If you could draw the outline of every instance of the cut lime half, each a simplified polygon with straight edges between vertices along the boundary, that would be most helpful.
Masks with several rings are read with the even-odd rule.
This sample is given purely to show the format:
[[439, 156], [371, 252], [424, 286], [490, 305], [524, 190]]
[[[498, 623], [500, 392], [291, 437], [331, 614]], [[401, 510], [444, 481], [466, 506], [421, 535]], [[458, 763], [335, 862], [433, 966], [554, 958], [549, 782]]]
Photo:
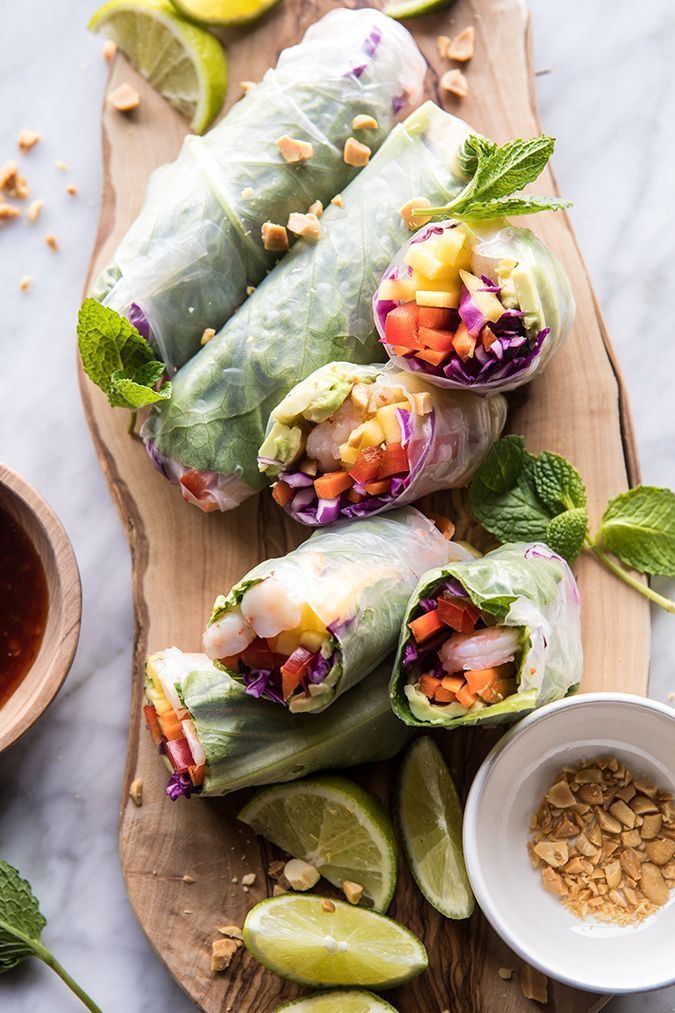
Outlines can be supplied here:
[[419, 889], [430, 904], [448, 918], [461, 919], [469, 917], [474, 909], [474, 899], [466, 870], [462, 847], [462, 810], [454, 784], [441, 754], [430, 737], [421, 737], [411, 745], [403, 759], [399, 788], [398, 811], [404, 847], [411, 870]]
[[359, 989], [343, 989], [317, 992], [292, 1001], [276, 1008], [275, 1013], [388, 1013], [396, 1013], [395, 1008], [383, 999], [371, 992]]
[[237, 816], [249, 826], [295, 858], [303, 859], [316, 867], [327, 880], [339, 888], [345, 880], [360, 884], [376, 910], [385, 911], [389, 905], [396, 886], [397, 850], [393, 829], [388, 816], [377, 799], [346, 778], [325, 776], [270, 787], [257, 792]]
[[280, 0], [172, 0], [173, 4], [180, 13], [186, 17], [204, 24], [219, 26], [242, 24], [255, 21], [276, 5]]
[[197, 133], [203, 133], [221, 109], [227, 89], [227, 63], [224, 51], [217, 39], [206, 30], [181, 18], [169, 0], [110, 0], [95, 13], [88, 25], [90, 30], [103, 33], [114, 41], [130, 62], [168, 102], [190, 121], [191, 128]]
[[397, 20], [403, 20], [437, 12], [451, 6], [456, 0], [394, 0], [384, 8], [383, 13]]
[[247, 915], [243, 929], [244, 942], [254, 957], [271, 971], [295, 982], [310, 986], [363, 986], [367, 988], [383, 989], [403, 984], [422, 972], [429, 962], [422, 942], [405, 927], [383, 915], [340, 901], [327, 901], [319, 896], [286, 894], [259, 902]]

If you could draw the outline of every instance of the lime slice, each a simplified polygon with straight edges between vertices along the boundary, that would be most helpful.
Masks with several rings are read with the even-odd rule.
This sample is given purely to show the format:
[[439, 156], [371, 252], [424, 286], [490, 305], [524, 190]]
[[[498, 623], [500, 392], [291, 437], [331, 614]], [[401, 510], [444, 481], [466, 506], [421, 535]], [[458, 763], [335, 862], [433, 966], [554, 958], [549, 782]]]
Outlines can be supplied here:
[[258, 19], [277, 4], [280, 0], [172, 0], [173, 4], [181, 14], [198, 22], [211, 25], [231, 25], [248, 23]]
[[385, 911], [389, 905], [396, 886], [397, 847], [391, 822], [377, 799], [346, 778], [338, 777], [316, 777], [288, 784], [274, 786], [258, 791], [237, 817], [293, 857], [303, 859], [316, 867], [327, 880], [339, 888], [345, 880], [360, 884], [376, 910]]
[[276, 1008], [275, 1013], [337, 1013], [387, 1013], [396, 1013], [395, 1008], [383, 999], [365, 990], [343, 990], [323, 991], [299, 998]]
[[451, 6], [456, 0], [400, 0], [400, 2], [394, 1], [384, 8], [383, 13], [397, 20], [403, 20], [436, 12]]
[[103, 33], [114, 41], [130, 62], [168, 102], [190, 121], [191, 128], [197, 133], [203, 133], [222, 107], [227, 88], [227, 63], [224, 51], [216, 38], [207, 31], [181, 18], [169, 0], [110, 0], [95, 13], [88, 25], [90, 30]]
[[474, 909], [474, 899], [467, 875], [462, 848], [462, 810], [456, 790], [441, 754], [431, 738], [423, 737], [416, 740], [409, 748], [403, 760], [399, 788], [399, 817], [404, 847], [412, 873], [420, 890], [430, 904], [448, 918], [461, 919], [469, 917]]
[[287, 894], [261, 901], [247, 914], [243, 929], [244, 942], [254, 957], [270, 970], [287, 979], [310, 986], [357, 985], [379, 989], [397, 986], [420, 974], [428, 965], [425, 947], [408, 929], [387, 917], [341, 901], [327, 901], [319, 896]]

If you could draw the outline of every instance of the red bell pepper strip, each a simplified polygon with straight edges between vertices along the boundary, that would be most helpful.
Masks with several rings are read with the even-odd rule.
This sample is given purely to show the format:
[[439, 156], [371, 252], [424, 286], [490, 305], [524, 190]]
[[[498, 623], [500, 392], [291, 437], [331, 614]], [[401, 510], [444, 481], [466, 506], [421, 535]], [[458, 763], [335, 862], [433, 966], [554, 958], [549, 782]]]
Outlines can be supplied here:
[[286, 660], [281, 669], [282, 685], [282, 689], [284, 700], [287, 700], [298, 686], [307, 670], [312, 657], [312, 653], [300, 645]]
[[382, 479], [407, 472], [409, 469], [408, 457], [406, 449], [399, 443], [390, 443], [385, 448], [379, 470], [378, 477]]
[[453, 312], [451, 309], [436, 307], [420, 307], [418, 316], [419, 328], [430, 328], [440, 330], [448, 330], [452, 327], [453, 319]]
[[438, 602], [438, 613], [443, 622], [457, 632], [467, 634], [473, 631], [480, 614], [472, 604], [454, 599], [439, 597]]
[[430, 349], [439, 352], [449, 353], [453, 348], [454, 333], [448, 330], [436, 329], [420, 326], [419, 331], [419, 335], [420, 341], [426, 350]]
[[384, 449], [375, 447], [368, 447], [361, 450], [349, 473], [353, 480], [358, 483], [363, 483], [376, 478], [380, 475], [380, 469], [384, 459], [385, 453]]
[[385, 340], [387, 344], [409, 348], [421, 348], [418, 333], [418, 317], [419, 309], [415, 301], [405, 303], [392, 309], [387, 315], [385, 323]]

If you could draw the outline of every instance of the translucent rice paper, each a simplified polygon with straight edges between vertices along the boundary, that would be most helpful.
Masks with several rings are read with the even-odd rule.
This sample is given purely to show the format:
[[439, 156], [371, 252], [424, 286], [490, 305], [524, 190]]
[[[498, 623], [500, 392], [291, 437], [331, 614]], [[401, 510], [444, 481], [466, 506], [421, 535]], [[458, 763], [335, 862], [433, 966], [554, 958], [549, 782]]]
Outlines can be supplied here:
[[179, 692], [189, 712], [207, 759], [202, 796], [223, 795], [242, 788], [291, 781], [317, 771], [382, 760], [396, 755], [412, 733], [393, 715], [387, 690], [390, 662], [382, 665], [337, 702], [325, 715], [298, 716], [268, 701], [254, 699], [227, 673], [215, 667], [205, 655], [186, 655], [186, 672], [180, 683]]
[[[280, 256], [263, 248], [260, 228], [267, 219], [285, 225], [291, 212], [305, 212], [316, 199], [326, 204], [358, 171], [343, 161], [343, 144], [352, 133], [351, 121], [360, 112], [374, 116], [379, 128], [356, 133], [376, 151], [401, 111], [410, 111], [420, 100], [426, 65], [408, 31], [377, 11], [336, 9], [311, 27], [300, 44], [282, 52], [277, 65], [205, 137], [187, 136], [178, 159], [153, 173], [143, 209], [118, 248], [111, 266], [98, 278], [91, 294], [147, 331], [170, 370], [178, 368], [197, 351], [204, 328], [220, 328], [246, 297], [246, 287], [257, 284]], [[314, 156], [302, 165], [285, 163], [275, 143], [284, 134], [313, 143]]]
[[[490, 448], [503, 429], [507, 408], [506, 400], [501, 396], [485, 399], [464, 391], [445, 392], [416, 375], [399, 369], [393, 364], [383, 367], [377, 365], [359, 366], [339, 362], [326, 365], [307, 378], [319, 390], [323, 384], [334, 385], [336, 379], [352, 383], [377, 381], [384, 386], [404, 388], [409, 408], [410, 436], [404, 444], [408, 452], [410, 478], [405, 483], [395, 479], [390, 493], [383, 496], [371, 496], [358, 504], [345, 505], [342, 511], [344, 517], [367, 517], [407, 504], [439, 490], [463, 487], [468, 484]], [[317, 524], [316, 514], [294, 510], [291, 501], [285, 509], [295, 519], [304, 524]], [[427, 393], [431, 401], [431, 411], [426, 414], [418, 414], [414, 394]], [[288, 402], [302, 401], [299, 384], [288, 396]], [[275, 416], [271, 416], [267, 432], [272, 428]], [[283, 468], [267, 470], [278, 473]], [[283, 414], [284, 403], [279, 406]]]
[[264, 561], [250, 571], [227, 595], [216, 600], [210, 623], [217, 621], [238, 604], [248, 588], [272, 575], [293, 598], [310, 606], [333, 635], [335, 651], [332, 667], [323, 682], [313, 688], [311, 698], [291, 697], [290, 711], [321, 712], [339, 696], [361, 680], [392, 651], [399, 635], [401, 621], [410, 595], [421, 575], [429, 569], [461, 557], [463, 550], [443, 537], [430, 519], [408, 506], [381, 517], [339, 522], [328, 529], [315, 532], [307, 541], [283, 557]]
[[[530, 381], [550, 361], [569, 333], [575, 316], [575, 304], [568, 278], [561, 264], [545, 244], [531, 230], [512, 226], [502, 221], [492, 223], [471, 223], [470, 228], [475, 237], [472, 259], [472, 272], [479, 277], [484, 275], [499, 284], [495, 268], [502, 259], [510, 259], [530, 269], [539, 305], [535, 314], [526, 315], [528, 336], [534, 341], [538, 332], [549, 329], [535, 354], [523, 357], [523, 364], [514, 370], [507, 362], [487, 380], [467, 383], [426, 371], [421, 374], [432, 383], [447, 389], [469, 389], [478, 394], [486, 395], [511, 391]], [[411, 244], [422, 242], [440, 228], [453, 227], [454, 223], [450, 220], [424, 226], [400, 249], [383, 275], [383, 279], [405, 276], [408, 271], [404, 258]], [[397, 303], [379, 299], [376, 292], [373, 303], [374, 316], [380, 338], [384, 344], [386, 315]], [[392, 361], [402, 369], [413, 370], [412, 360], [394, 354], [386, 343], [386, 351]]]
[[429, 101], [395, 128], [375, 158], [344, 191], [344, 207], [330, 206], [321, 218], [322, 238], [317, 242], [301, 239], [217, 336], [175, 376], [172, 399], [151, 415], [142, 432], [157, 466], [174, 481], [187, 470], [200, 471], [209, 485], [212, 505], [230, 510], [267, 483], [257, 467], [257, 451], [263, 440], [269, 414], [291, 388], [318, 367], [336, 359], [367, 363], [384, 356], [372, 320], [372, 297], [384, 269], [410, 233], [398, 211], [415, 194], [442, 204], [458, 193], [466, 181], [455, 159], [470, 128]]
[[[401, 627], [401, 634], [390, 685], [390, 693], [394, 710], [405, 723], [416, 726], [434, 725], [447, 727], [513, 721], [533, 709], [574, 692], [581, 681], [583, 665], [580, 618], [580, 599], [576, 582], [566, 561], [543, 543], [515, 543], [504, 545], [480, 558], [451, 563], [424, 575], [410, 599]], [[458, 580], [476, 607], [493, 615], [501, 626], [526, 627], [525, 645], [518, 675], [518, 692], [501, 702], [458, 717], [447, 716], [448, 707], [433, 705], [408, 685], [403, 668], [404, 651], [412, 636], [407, 624], [420, 601], [429, 596], [448, 579]]]

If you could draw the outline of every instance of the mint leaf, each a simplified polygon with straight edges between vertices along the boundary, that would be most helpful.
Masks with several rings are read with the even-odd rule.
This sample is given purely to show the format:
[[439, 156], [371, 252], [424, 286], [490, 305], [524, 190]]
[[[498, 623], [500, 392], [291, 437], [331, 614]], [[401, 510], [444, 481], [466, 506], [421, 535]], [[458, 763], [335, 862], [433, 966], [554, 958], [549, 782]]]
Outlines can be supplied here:
[[5, 972], [18, 964], [21, 960], [35, 952], [35, 943], [40, 944], [40, 937], [46, 921], [39, 909], [38, 901], [34, 896], [27, 881], [22, 878], [16, 869], [4, 861], [0, 861], [0, 974]]
[[153, 389], [165, 372], [164, 364], [155, 358], [152, 348], [129, 321], [93, 298], [87, 298], [79, 310], [77, 329], [80, 353], [84, 370], [94, 383], [102, 389], [113, 406], [135, 409], [169, 398], [171, 394], [170, 384], [166, 384], [159, 390]]
[[521, 196], [506, 197], [482, 201], [472, 202], [467, 209], [457, 216], [472, 220], [491, 220], [502, 217], [511, 217], [528, 215], [537, 213], [541, 211], [557, 211], [571, 206], [571, 202], [559, 198], [526, 194]]
[[469, 498], [472, 509], [483, 527], [503, 542], [544, 540], [552, 514], [538, 498], [533, 472], [536, 459], [525, 450], [523, 437], [508, 436], [496, 442], [474, 477], [469, 490]]
[[668, 576], [675, 576], [675, 493], [669, 489], [647, 486], [639, 486], [611, 499], [603, 515], [595, 541], [621, 559], [626, 565], [644, 573]]
[[66, 971], [41, 941], [41, 935], [47, 921], [40, 912], [39, 904], [32, 891], [30, 885], [12, 865], [0, 860], [0, 974], [8, 971], [28, 956], [36, 956], [53, 969], [87, 1008], [94, 1013], [101, 1013], [100, 1009]]
[[588, 516], [585, 508], [575, 508], [556, 515], [548, 524], [544, 540], [549, 547], [562, 556], [571, 564], [576, 558], [583, 547], [588, 527]]
[[465, 174], [473, 176], [480, 165], [484, 164], [488, 159], [494, 155], [498, 148], [497, 144], [482, 135], [470, 134], [463, 143], [457, 155], [457, 161], [461, 169]]
[[586, 507], [587, 498], [584, 483], [578, 471], [564, 457], [549, 451], [544, 451], [537, 457], [533, 470], [534, 479], [538, 497], [546, 507], [554, 513]]

